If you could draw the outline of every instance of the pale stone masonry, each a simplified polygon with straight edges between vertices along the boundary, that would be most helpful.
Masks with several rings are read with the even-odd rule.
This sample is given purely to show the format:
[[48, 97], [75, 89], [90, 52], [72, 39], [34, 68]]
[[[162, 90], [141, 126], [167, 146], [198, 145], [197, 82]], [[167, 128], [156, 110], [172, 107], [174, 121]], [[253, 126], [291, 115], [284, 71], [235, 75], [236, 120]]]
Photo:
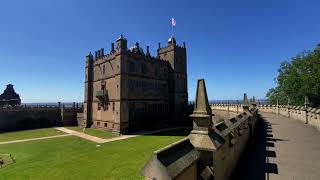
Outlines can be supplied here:
[[155, 126], [159, 124], [167, 124], [185, 120], [188, 99], [187, 88], [187, 58], [185, 44], [182, 47], [177, 45], [175, 38], [170, 38], [166, 46], [157, 48], [157, 57], [151, 57], [148, 45], [145, 52], [137, 42], [132, 48], [127, 48], [127, 41], [122, 35], [116, 42], [116, 48], [112, 42], [110, 53], [106, 54], [103, 48], [95, 52], [94, 57], [91, 53], [86, 56], [84, 111], [81, 126], [98, 128], [112, 131], [116, 133], [125, 134], [131, 131], [144, 130], [151, 126]]
[[[290, 101], [288, 98], [288, 104], [286, 105], [279, 105], [278, 103], [274, 105], [257, 105], [255, 98], [253, 98], [252, 107], [256, 107], [260, 112], [273, 113], [280, 115], [282, 115], [288, 117], [288, 118], [298, 120], [306, 124], [308, 124], [315, 127], [316, 128], [320, 131], [320, 110], [319, 108], [315, 108], [309, 107], [309, 100], [307, 96], [305, 98], [305, 105], [304, 107], [300, 106], [294, 106], [290, 105]], [[240, 107], [244, 106], [240, 104], [212, 104], [211, 107], [213, 110], [217, 110], [233, 112], [240, 112]]]
[[196, 97], [194, 110], [192, 115], [190, 115], [193, 119], [193, 129], [189, 136], [175, 143], [169, 145], [155, 152], [147, 162], [140, 173], [146, 178], [144, 179], [171, 180], [226, 180], [230, 178], [247, 143], [252, 136], [258, 119], [258, 110], [255, 108], [250, 108], [246, 94], [244, 100], [243, 112], [232, 118], [219, 122], [215, 119], [208, 102], [207, 94], [204, 79], [198, 81]]

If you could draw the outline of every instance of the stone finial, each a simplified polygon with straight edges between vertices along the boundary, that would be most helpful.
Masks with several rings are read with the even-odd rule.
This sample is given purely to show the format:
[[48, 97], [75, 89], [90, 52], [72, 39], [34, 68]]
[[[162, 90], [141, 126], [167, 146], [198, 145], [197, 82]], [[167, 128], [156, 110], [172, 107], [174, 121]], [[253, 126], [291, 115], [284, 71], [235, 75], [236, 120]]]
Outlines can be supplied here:
[[304, 102], [305, 107], [308, 107], [310, 105], [308, 96], [305, 96], [305, 104]]
[[204, 79], [199, 79], [197, 85], [197, 90], [196, 94], [195, 105], [193, 113], [190, 117], [193, 118], [193, 129], [190, 134], [189, 137], [191, 144], [197, 149], [199, 149], [203, 151], [213, 151], [217, 149], [217, 144], [214, 143], [216, 139], [215, 138], [214, 136], [213, 123], [212, 113], [209, 105], [208, 100]]
[[186, 48], [185, 42], [183, 42], [183, 47]]
[[91, 50], [86, 57], [86, 60], [92, 60], [93, 58], [93, 54], [92, 56]]
[[198, 79], [197, 90], [195, 104], [195, 108], [193, 112], [193, 114], [200, 114], [207, 115], [211, 115], [211, 110], [208, 101], [207, 93], [204, 79], [200, 79], [199, 81]]
[[115, 52], [114, 43], [111, 43], [111, 53]]
[[254, 108], [255, 106], [256, 108], [257, 104], [255, 96], [253, 96], [252, 103], [251, 103]]
[[244, 92], [243, 105], [243, 110], [249, 110], [249, 102], [247, 96], [246, 92], [245, 94]]
[[146, 48], [146, 55], [149, 56], [150, 56], [149, 47], [148, 45]]
[[161, 45], [159, 41], [158, 45], [158, 49], [160, 49]]
[[101, 48], [101, 56], [104, 56], [104, 48]]

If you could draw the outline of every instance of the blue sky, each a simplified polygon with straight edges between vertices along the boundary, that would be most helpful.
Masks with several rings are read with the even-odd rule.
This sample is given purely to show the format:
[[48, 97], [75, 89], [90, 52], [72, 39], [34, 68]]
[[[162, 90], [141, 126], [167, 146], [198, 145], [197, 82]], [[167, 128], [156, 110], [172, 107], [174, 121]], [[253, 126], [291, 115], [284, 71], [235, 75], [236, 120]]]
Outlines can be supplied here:
[[2, 0], [0, 4], [0, 92], [4, 89], [6, 84], [12, 83], [24, 102], [61, 102], [83, 101], [83, 88], [85, 55], [90, 52], [102, 47], [109, 51], [111, 42], [116, 40], [120, 33], [124, 33], [130, 47], [138, 40], [143, 48], [148, 45], [155, 56], [158, 41], [165, 44], [171, 33], [171, 17], [175, 17], [177, 24], [174, 30], [174, 34], [179, 44], [186, 42], [188, 59], [188, 80], [189, 100], [194, 99], [197, 78], [205, 78], [209, 99], [241, 99], [244, 92], [250, 96], [255, 95], [259, 98], [264, 98], [268, 89], [274, 86], [274, 82], [280, 62], [289, 59], [301, 51], [313, 49], [320, 41], [320, 1], [267, 0], [201, 1], [170, 1], [165, 0], [157, 1], [138, 0], [132, 1], [72, 0], [32, 0], [28, 1]]

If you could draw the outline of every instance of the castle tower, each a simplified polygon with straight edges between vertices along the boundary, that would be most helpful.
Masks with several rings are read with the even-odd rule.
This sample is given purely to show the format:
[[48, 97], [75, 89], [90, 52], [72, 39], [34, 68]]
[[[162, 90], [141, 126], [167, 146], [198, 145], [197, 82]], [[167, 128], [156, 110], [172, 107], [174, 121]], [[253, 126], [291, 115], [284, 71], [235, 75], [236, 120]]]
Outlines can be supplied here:
[[94, 63], [93, 56], [90, 51], [90, 53], [86, 56], [85, 76], [85, 91], [84, 102], [84, 116], [82, 124], [82, 127], [90, 127], [92, 124], [92, 112], [93, 94], [93, 80], [94, 74], [93, 69]]
[[171, 71], [169, 73], [169, 87], [168, 85], [169, 91], [169, 107], [173, 117], [177, 121], [181, 121], [185, 119], [186, 115], [185, 113], [187, 109], [188, 100], [187, 85], [187, 58], [185, 44], [182, 48], [176, 44], [176, 38], [172, 37], [168, 39], [168, 43], [166, 47], [159, 47], [158, 51], [158, 55], [160, 58], [169, 62], [171, 67]]

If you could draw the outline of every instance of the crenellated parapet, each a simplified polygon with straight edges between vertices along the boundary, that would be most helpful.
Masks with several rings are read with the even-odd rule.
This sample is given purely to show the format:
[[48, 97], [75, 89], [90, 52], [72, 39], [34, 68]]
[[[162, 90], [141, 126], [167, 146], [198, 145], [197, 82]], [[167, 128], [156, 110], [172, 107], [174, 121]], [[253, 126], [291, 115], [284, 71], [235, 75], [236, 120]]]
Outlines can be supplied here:
[[[247, 143], [252, 137], [258, 118], [258, 108], [246, 109], [246, 104], [241, 108], [241, 112], [234, 117], [221, 121], [217, 121], [211, 107], [219, 107], [217, 106], [209, 106], [205, 83], [203, 79], [199, 79], [197, 87], [196, 98], [193, 114], [189, 116], [193, 119], [193, 129], [188, 137], [154, 152], [150, 159], [145, 165], [141, 172], [145, 179], [180, 180], [189, 180], [206, 179], [225, 180], [229, 179], [236, 166], [239, 159], [244, 150]], [[220, 107], [227, 107], [224, 104]], [[245, 95], [244, 102], [247, 100]], [[228, 106], [229, 108], [234, 105]]]
[[[272, 104], [256, 105], [256, 106], [259, 111], [259, 112], [272, 113], [280, 115], [285, 116], [292, 119], [298, 120], [306, 124], [308, 124], [315, 127], [319, 130], [320, 130], [320, 110], [319, 108], [315, 108], [309, 107], [309, 103], [308, 98], [305, 98], [305, 106], [298, 106], [290, 105], [290, 99], [286, 105], [280, 104]], [[243, 105], [241, 104], [211, 104], [211, 109], [214, 110], [222, 111], [237, 112], [241, 112], [239, 111]], [[253, 105], [248, 108], [253, 109]]]

